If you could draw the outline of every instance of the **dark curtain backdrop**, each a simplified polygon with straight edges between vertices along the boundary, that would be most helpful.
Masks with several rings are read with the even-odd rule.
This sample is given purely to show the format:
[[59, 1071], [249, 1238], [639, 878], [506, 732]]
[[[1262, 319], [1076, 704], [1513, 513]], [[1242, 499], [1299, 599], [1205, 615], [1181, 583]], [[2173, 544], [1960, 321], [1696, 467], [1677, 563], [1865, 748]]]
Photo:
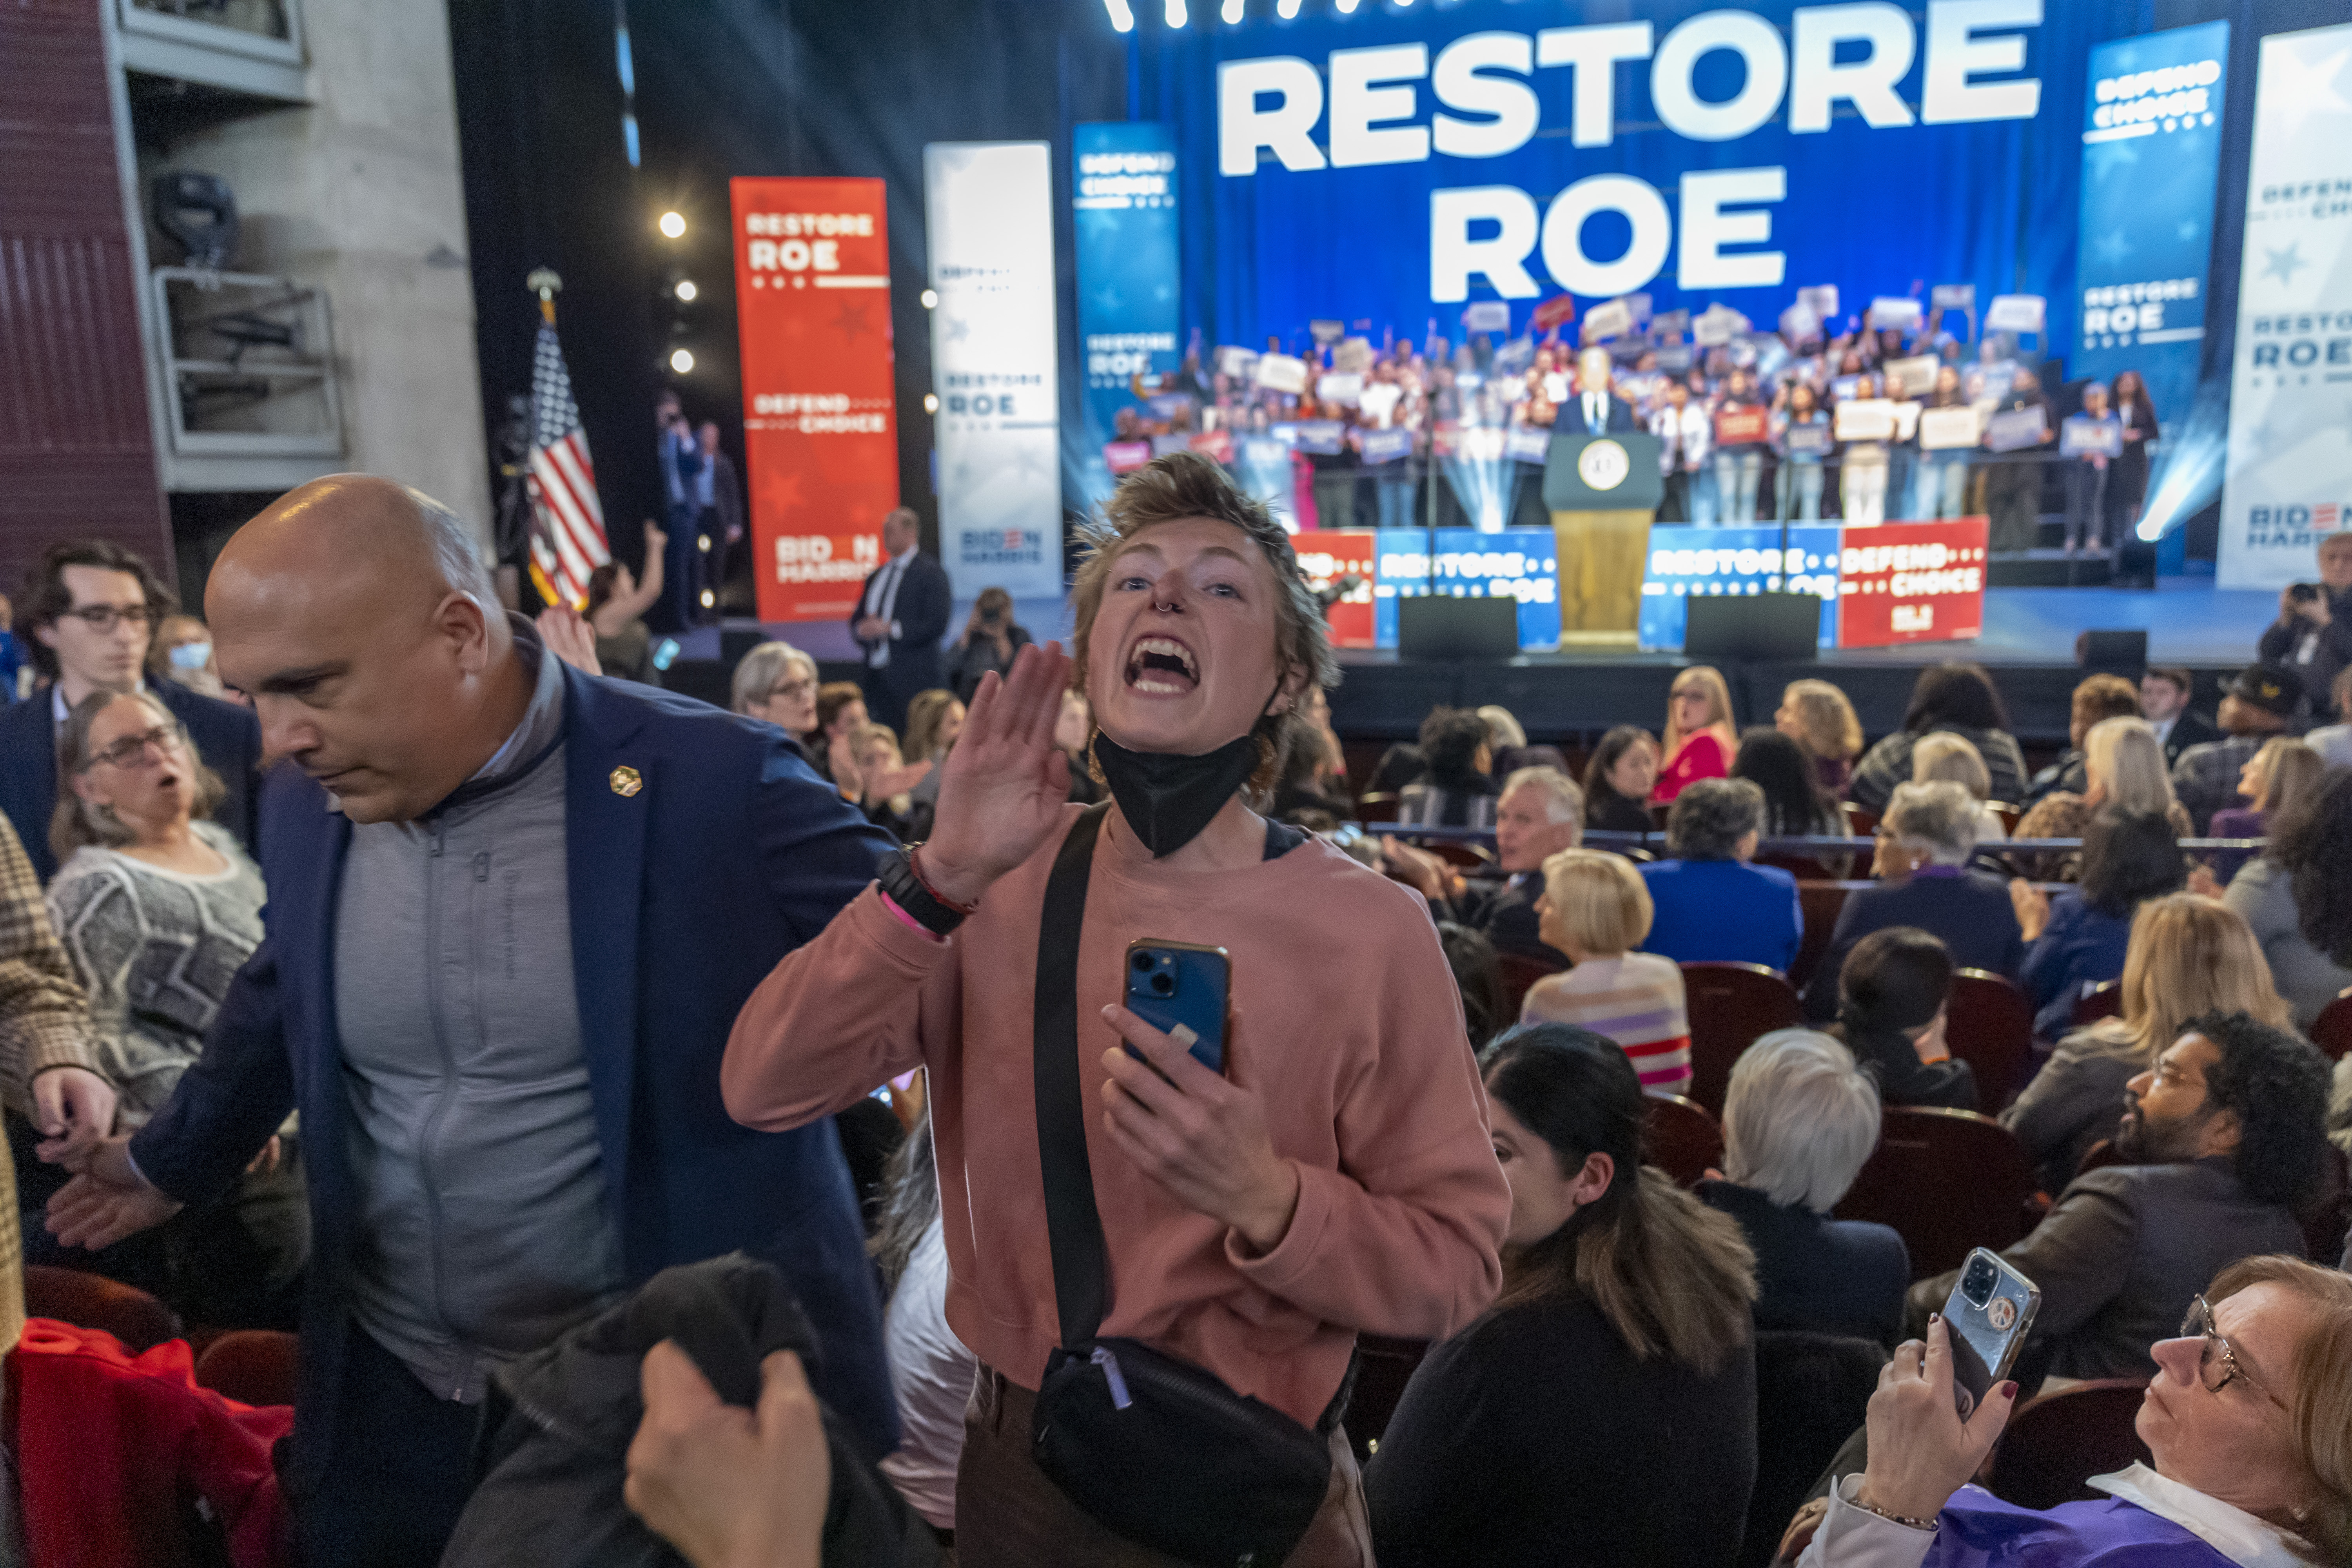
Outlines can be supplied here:
[[[553, 266], [564, 278], [558, 318], [617, 553], [637, 559], [639, 519], [656, 514], [659, 490], [650, 411], [656, 388], [674, 382], [689, 419], [719, 421], [725, 449], [740, 460], [742, 449], [727, 181], [732, 175], [877, 176], [887, 182], [901, 497], [936, 531], [929, 424], [921, 408], [931, 384], [921, 176], [923, 145], [935, 141], [1044, 140], [1054, 142], [1066, 410], [1076, 405], [1066, 122], [1126, 115], [1128, 46], [1108, 29], [1099, 0], [634, 0], [628, 6], [643, 166], [628, 167], [621, 130], [623, 105], [611, 0], [451, 0], [450, 12], [480, 338], [484, 403], [495, 429], [508, 395], [527, 390], [536, 310], [523, 281], [533, 266]], [[699, 298], [683, 311], [697, 365], [684, 377], [667, 374], [672, 309], [662, 295], [673, 265], [697, 282]], [[682, 241], [662, 239], [654, 220], [673, 206], [689, 220]]]
[[[929, 141], [1046, 140], [1054, 144], [1066, 447], [1077, 435], [1078, 392], [1068, 198], [1070, 124], [1153, 110], [1162, 54], [1157, 0], [1132, 0], [1141, 25], [1126, 38], [1110, 32], [1100, 0], [635, 0], [629, 7], [643, 167], [626, 163], [612, 0], [449, 0], [485, 399], [494, 437], [508, 396], [527, 390], [536, 314], [523, 279], [541, 264], [563, 275], [560, 322], [617, 552], [637, 559], [637, 521], [657, 510], [651, 399], [666, 380], [672, 309], [659, 297], [673, 266], [696, 280], [701, 296], [685, 313], [696, 370], [676, 380], [690, 418], [717, 418], [730, 454], [742, 453], [726, 180], [731, 175], [859, 175], [888, 182], [901, 495], [935, 531], [929, 430], [920, 402], [930, 386], [920, 151]], [[2232, 35], [2204, 374], [2226, 381], [2231, 362], [2256, 56], [2261, 35], [2340, 22], [2344, 0], [2047, 0], [2050, 5], [2096, 5], [2105, 37], [2228, 17]], [[2018, 241], [2073, 251], [2076, 216], [2034, 199], [2051, 172], [2012, 171], [2040, 231]], [[1206, 267], [1188, 281], [1186, 330], [1215, 324]], [[662, 240], [653, 220], [672, 206], [690, 221], [683, 241]], [[1215, 0], [1192, 0], [1193, 33], [1214, 26]], [[1253, 30], [1268, 27], [1267, 0], [1248, 0]]]

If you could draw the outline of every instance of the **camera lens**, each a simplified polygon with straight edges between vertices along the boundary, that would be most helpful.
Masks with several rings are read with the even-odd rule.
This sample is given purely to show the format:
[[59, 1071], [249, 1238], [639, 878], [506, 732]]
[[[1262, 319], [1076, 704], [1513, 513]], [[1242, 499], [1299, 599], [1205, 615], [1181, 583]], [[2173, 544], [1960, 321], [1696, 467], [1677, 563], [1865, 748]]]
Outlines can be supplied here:
[[1982, 1307], [1990, 1300], [1997, 1272], [1988, 1264], [1979, 1261], [1970, 1264], [1965, 1272], [1962, 1282], [1962, 1292], [1965, 1299], [1974, 1306]]
[[1131, 963], [1135, 970], [1139, 973], [1149, 971], [1153, 965], [1153, 958], [1150, 953], [1139, 952], [1131, 955]]
[[1166, 973], [1153, 973], [1150, 983], [1150, 989], [1157, 994], [1164, 997], [1172, 994], [1175, 988], [1175, 981], [1173, 975]]

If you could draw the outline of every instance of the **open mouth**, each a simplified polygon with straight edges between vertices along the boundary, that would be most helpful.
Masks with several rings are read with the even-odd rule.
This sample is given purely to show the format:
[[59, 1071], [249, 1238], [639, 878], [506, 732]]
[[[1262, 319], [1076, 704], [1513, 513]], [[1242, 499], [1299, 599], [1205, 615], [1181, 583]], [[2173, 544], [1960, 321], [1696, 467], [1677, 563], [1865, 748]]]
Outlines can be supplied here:
[[160, 775], [156, 782], [159, 790], [169, 790], [176, 788], [180, 783], [180, 777], [175, 772], [166, 771]]
[[1197, 666], [1191, 651], [1176, 639], [1157, 636], [1139, 638], [1131, 647], [1124, 673], [1129, 689], [1150, 694], [1181, 695], [1196, 689], [1199, 682]]

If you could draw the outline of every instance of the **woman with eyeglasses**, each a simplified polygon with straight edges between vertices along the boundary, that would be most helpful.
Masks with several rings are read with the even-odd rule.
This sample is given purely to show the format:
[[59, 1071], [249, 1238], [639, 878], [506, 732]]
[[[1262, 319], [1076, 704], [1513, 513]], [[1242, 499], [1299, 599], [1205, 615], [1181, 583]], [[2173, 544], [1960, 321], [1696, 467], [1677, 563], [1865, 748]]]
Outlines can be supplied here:
[[[183, 726], [152, 694], [99, 691], [72, 708], [58, 739], [58, 792], [49, 838], [62, 866], [46, 893], [50, 920], [89, 999], [100, 1064], [119, 1092], [118, 1131], [137, 1129], [163, 1107], [183, 1072], [196, 1061], [232, 979], [261, 940], [265, 891], [259, 871], [229, 832], [209, 819], [224, 785], [196, 754]], [[182, 1213], [151, 1237], [135, 1237], [99, 1255], [68, 1252], [55, 1261], [98, 1268], [160, 1295], [188, 1321], [229, 1327], [293, 1328], [310, 1230], [290, 1124], [225, 1198]]]
[[1970, 1568], [1977, 1564], [2132, 1563], [2137, 1568], [2352, 1563], [2352, 1442], [2347, 1442], [2347, 1410], [2352, 1410], [2352, 1277], [2280, 1254], [2250, 1258], [2227, 1267], [2189, 1306], [2179, 1335], [2150, 1347], [2158, 1370], [2147, 1385], [2134, 1427], [2154, 1460], [2088, 1480], [2105, 1497], [2039, 1511], [2014, 1506], [1969, 1483], [2011, 1416], [2016, 1384], [2000, 1384], [1965, 1421], [1956, 1413], [1948, 1330], [1940, 1320], [1896, 1352], [1867, 1408], [1867, 1465], [1799, 1514], [1782, 1553], [1804, 1542], [1799, 1568]]
[[731, 710], [737, 713], [776, 725], [799, 741], [813, 764], [823, 773], [825, 746], [816, 743], [818, 670], [813, 658], [787, 642], [771, 641], [753, 647], [738, 663], [731, 682]]

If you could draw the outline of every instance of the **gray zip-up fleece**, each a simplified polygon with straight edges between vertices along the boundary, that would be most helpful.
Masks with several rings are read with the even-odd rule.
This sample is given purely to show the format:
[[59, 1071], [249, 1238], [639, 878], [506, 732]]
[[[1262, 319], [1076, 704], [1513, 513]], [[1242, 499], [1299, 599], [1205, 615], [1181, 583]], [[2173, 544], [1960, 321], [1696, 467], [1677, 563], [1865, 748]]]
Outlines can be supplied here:
[[475, 1402], [496, 1366], [545, 1344], [616, 1298], [625, 1284], [617, 1234], [605, 1211], [600, 1154], [576, 1007], [567, 892], [562, 680], [555, 663], [524, 633], [517, 650], [538, 665], [532, 703], [517, 732], [480, 773], [424, 821], [355, 825], [339, 895], [333, 975], [351, 1118], [349, 1154], [362, 1202], [352, 1301], [359, 1324], [440, 1397]]

